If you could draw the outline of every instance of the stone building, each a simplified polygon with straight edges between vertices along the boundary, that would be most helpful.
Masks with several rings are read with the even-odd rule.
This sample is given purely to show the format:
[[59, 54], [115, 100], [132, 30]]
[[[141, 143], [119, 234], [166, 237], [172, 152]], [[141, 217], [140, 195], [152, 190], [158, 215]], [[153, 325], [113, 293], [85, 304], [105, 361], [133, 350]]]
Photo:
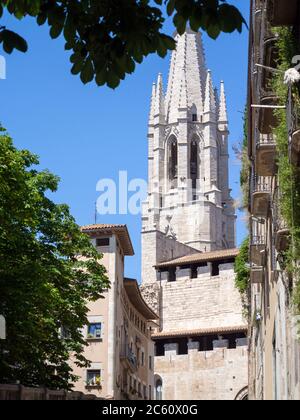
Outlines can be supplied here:
[[151, 330], [158, 317], [147, 305], [143, 299], [136, 280], [124, 278], [124, 256], [133, 256], [134, 252], [126, 226], [120, 225], [90, 225], [82, 228], [83, 232], [89, 235], [93, 244], [103, 256], [102, 263], [106, 268], [110, 283], [110, 289], [103, 292], [104, 299], [93, 302], [88, 302], [88, 324], [82, 333], [88, 344], [83, 355], [92, 362], [89, 368], [83, 369], [73, 365], [74, 374], [80, 378], [76, 384], [74, 390], [95, 395], [99, 397], [118, 400], [152, 399], [154, 382], [153, 362], [154, 358], [154, 345], [151, 339]]
[[[300, 347], [297, 323], [292, 302], [293, 291], [298, 278], [293, 278], [285, 272], [284, 256], [290, 244], [290, 229], [280, 212], [282, 187], [276, 162], [283, 157], [277, 154], [277, 139], [274, 131], [278, 124], [275, 112], [276, 107], [285, 105], [278, 103], [277, 93], [273, 89], [272, 81], [278, 65], [278, 46], [277, 42], [280, 38], [280, 27], [290, 28], [299, 50], [300, 41], [299, 30], [299, 0], [251, 0], [250, 41], [249, 46], [248, 119], [248, 151], [251, 168], [249, 179], [250, 183], [249, 210], [251, 215], [250, 223], [251, 302], [250, 329], [249, 382], [249, 399], [254, 400], [300, 400]], [[299, 165], [299, 113], [291, 96], [287, 94], [286, 112], [287, 118], [286, 151], [289, 147], [289, 161], [287, 165]], [[292, 61], [287, 64], [286, 70], [293, 66]], [[282, 86], [284, 83], [284, 76], [282, 72]], [[291, 40], [285, 40], [286, 46]]]
[[162, 74], [158, 78], [157, 84], [153, 86], [148, 135], [148, 196], [143, 206], [142, 227], [142, 292], [147, 302], [160, 317], [160, 326], [153, 335], [156, 349], [155, 366], [155, 399], [243, 399], [247, 397], [247, 326], [242, 314], [242, 306], [240, 296], [234, 285], [233, 263], [239, 251], [235, 248], [235, 212], [229, 186], [228, 165], [228, 121], [224, 83], [222, 81], [219, 94], [214, 87], [211, 73], [206, 67], [201, 35], [188, 30], [183, 36], [176, 35], [177, 47], [172, 55], [167, 92], [164, 93]]

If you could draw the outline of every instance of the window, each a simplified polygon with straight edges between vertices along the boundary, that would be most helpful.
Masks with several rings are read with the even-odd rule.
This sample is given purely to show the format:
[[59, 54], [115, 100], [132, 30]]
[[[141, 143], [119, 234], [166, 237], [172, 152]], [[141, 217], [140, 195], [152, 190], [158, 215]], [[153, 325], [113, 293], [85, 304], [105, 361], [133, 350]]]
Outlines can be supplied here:
[[[190, 153], [190, 177], [192, 181], [192, 188], [195, 190], [197, 188], [198, 170], [198, 145], [196, 140], [193, 140], [191, 144]], [[195, 201], [194, 198], [193, 196], [193, 201]]]
[[174, 138], [171, 142], [169, 148], [169, 179], [172, 181], [177, 179], [177, 171], [178, 161], [178, 157], [177, 140]]
[[191, 269], [191, 279], [196, 279], [198, 276], [198, 267], [196, 266], [192, 266]]
[[141, 390], [141, 384], [139, 381], [138, 386], [138, 396], [141, 397], [142, 397]]
[[96, 246], [99, 247], [105, 247], [110, 245], [110, 239], [108, 238], [97, 238], [96, 241]]
[[219, 263], [213, 263], [212, 266], [212, 271], [211, 275], [214, 277], [215, 276], [219, 276]]
[[90, 339], [101, 339], [102, 331], [102, 327], [101, 323], [92, 323], [88, 325], [88, 333], [87, 338]]
[[157, 379], [155, 386], [155, 399], [160, 401], [161, 399], [162, 401], [162, 381], [161, 379]]
[[87, 373], [87, 386], [89, 387], [93, 386], [94, 387], [100, 387], [101, 385], [101, 370], [88, 370]]
[[176, 280], [176, 268], [170, 268], [168, 274], [168, 282], [175, 282]]
[[152, 388], [150, 384], [149, 387], [149, 400], [152, 400]]
[[147, 397], [147, 388], [145, 384], [143, 387], [143, 396], [145, 400]]
[[194, 113], [192, 116], [192, 120], [193, 122], [197, 122], [198, 120], [197, 114]]
[[152, 370], [152, 356], [149, 356], [149, 369]]
[[145, 355], [143, 351], [142, 350], [141, 361], [141, 365], [144, 366], [145, 360]]

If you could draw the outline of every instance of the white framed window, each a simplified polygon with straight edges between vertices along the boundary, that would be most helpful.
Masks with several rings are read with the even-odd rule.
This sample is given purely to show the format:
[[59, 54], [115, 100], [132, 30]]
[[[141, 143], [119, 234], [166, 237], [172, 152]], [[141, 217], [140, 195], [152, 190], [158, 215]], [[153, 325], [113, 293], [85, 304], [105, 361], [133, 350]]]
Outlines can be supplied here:
[[89, 369], [91, 370], [87, 370], [87, 375], [86, 382], [88, 387], [100, 387], [101, 385], [101, 370], [99, 369], [95, 370]]
[[101, 339], [102, 337], [102, 323], [98, 322], [96, 323], [89, 323], [87, 330], [87, 338], [90, 339]]

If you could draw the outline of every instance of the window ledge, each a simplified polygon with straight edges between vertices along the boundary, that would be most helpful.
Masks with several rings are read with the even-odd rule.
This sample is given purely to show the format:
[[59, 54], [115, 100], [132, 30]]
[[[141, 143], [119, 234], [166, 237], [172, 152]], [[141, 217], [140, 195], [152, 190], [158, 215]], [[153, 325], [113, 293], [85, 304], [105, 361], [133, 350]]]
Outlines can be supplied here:
[[88, 337], [87, 336], [86, 341], [91, 342], [101, 342], [104, 340], [101, 338], [96, 338]]
[[88, 390], [100, 390], [102, 389], [102, 385], [87, 385], [84, 387]]

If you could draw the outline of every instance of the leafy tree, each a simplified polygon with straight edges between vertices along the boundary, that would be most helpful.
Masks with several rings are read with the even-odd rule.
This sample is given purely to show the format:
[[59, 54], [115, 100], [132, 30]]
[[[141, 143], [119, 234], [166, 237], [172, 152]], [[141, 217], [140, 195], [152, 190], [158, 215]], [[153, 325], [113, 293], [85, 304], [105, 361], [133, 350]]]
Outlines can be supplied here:
[[[1, 128], [0, 139], [0, 314], [5, 315], [7, 326], [7, 341], [0, 340], [0, 382], [9, 382], [17, 379], [24, 385], [41, 385], [53, 388], [69, 388], [72, 381], [76, 380], [70, 369], [68, 362], [70, 351], [79, 366], [88, 366], [88, 361], [81, 355], [85, 342], [79, 330], [87, 323], [87, 315], [86, 301], [100, 299], [103, 289], [110, 286], [103, 267], [100, 263], [101, 257], [90, 243], [89, 238], [80, 231], [66, 205], [57, 205], [47, 197], [47, 193], [56, 191], [59, 179], [47, 171], [39, 172], [32, 166], [38, 164], [38, 157], [25, 150], [18, 151], [13, 145], [11, 138]], [[62, 329], [68, 333], [63, 337], [61, 333]]]
[[[28, 15], [35, 17], [38, 25], [49, 24], [51, 38], [58, 38], [62, 33], [66, 41], [65, 50], [71, 50], [72, 74], [79, 74], [83, 83], [88, 83], [95, 79], [98, 85], [106, 84], [112, 88], [116, 88], [126, 75], [134, 72], [136, 63], [141, 63], [146, 56], [151, 53], [157, 53], [163, 58], [168, 51], [175, 48], [175, 42], [173, 38], [163, 33], [164, 13], [173, 17], [173, 22], [179, 34], [183, 34], [188, 23], [195, 32], [201, 29], [215, 40], [221, 32], [230, 33], [237, 30], [241, 33], [244, 20], [237, 8], [223, 0], [74, 0], [0, 0], [0, 19], [5, 9], [19, 20]], [[27, 43], [21, 36], [0, 25], [0, 42], [7, 53], [11, 53], [15, 48], [23, 52], [27, 51]], [[150, 3], [156, 3], [153, 8]]]

